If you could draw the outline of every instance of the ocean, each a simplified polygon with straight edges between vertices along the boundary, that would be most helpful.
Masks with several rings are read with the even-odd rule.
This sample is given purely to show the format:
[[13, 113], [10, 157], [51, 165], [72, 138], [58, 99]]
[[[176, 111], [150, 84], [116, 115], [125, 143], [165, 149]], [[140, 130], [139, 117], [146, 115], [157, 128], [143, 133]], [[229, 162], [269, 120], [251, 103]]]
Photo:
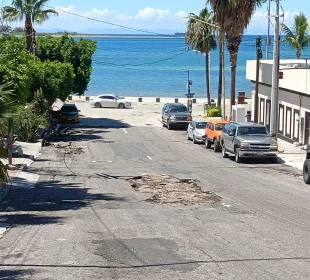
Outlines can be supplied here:
[[[93, 57], [93, 70], [90, 83], [86, 95], [96, 95], [106, 93], [111, 93], [122, 96], [169, 97], [183, 97], [187, 92], [187, 86], [188, 72], [192, 81], [191, 92], [195, 92], [195, 97], [206, 97], [205, 64], [205, 56], [194, 51], [186, 49], [184, 38], [156, 37], [152, 36], [148, 37], [138, 35], [134, 37], [130, 36], [124, 36], [104, 38], [87, 38], [97, 41], [97, 50]], [[250, 81], [246, 79], [246, 60], [256, 60], [256, 36], [249, 35], [245, 35], [239, 50], [236, 84], [236, 91], [245, 91], [247, 96], [251, 95], [252, 86]], [[211, 52], [211, 91], [212, 97], [217, 97], [219, 65], [219, 50], [217, 49]], [[281, 59], [295, 59], [295, 51], [291, 49], [289, 45], [281, 43]], [[230, 90], [230, 77], [229, 54], [225, 47], [226, 92], [228, 97]], [[310, 57], [310, 48], [302, 51], [302, 57]], [[263, 40], [263, 59], [266, 59], [266, 51], [265, 40]], [[272, 58], [273, 44], [270, 47], [270, 58]]]

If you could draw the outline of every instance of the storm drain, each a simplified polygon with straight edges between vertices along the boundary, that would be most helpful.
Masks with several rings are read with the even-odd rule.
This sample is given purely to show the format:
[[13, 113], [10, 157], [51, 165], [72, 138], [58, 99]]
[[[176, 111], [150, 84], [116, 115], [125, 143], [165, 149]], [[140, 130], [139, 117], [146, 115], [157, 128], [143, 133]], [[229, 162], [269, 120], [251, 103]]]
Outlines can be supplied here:
[[221, 198], [213, 193], [207, 191], [203, 191], [199, 185], [198, 186], [199, 181], [191, 179], [179, 179], [175, 177], [169, 175], [161, 174], [148, 174], [146, 175], [134, 177], [128, 180], [133, 188], [138, 192], [151, 194], [152, 196], [145, 201], [155, 204], [187, 205], [193, 205], [207, 203], [214, 203], [219, 202]]

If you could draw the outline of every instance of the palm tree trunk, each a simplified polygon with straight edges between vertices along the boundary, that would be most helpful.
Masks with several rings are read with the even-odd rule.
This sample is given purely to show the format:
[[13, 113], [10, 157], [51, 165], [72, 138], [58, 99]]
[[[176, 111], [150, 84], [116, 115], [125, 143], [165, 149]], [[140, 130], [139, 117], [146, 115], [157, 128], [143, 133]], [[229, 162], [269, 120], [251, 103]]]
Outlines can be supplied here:
[[210, 90], [209, 69], [209, 57], [210, 53], [208, 52], [207, 51], [205, 56], [206, 60], [206, 87], [208, 103], [209, 107], [211, 104], [211, 95]]
[[299, 59], [301, 55], [301, 50], [299, 49], [297, 49], [296, 55], [297, 59]]
[[33, 52], [33, 28], [31, 19], [30, 15], [26, 15], [25, 24], [26, 39], [27, 47], [27, 51], [31, 53]]
[[228, 37], [227, 35], [227, 41], [228, 47], [227, 45], [230, 54], [230, 58], [231, 76], [231, 83], [230, 102], [230, 117], [232, 114], [232, 106], [235, 105], [235, 98], [236, 78], [236, 73], [237, 61], [239, 46], [242, 40], [241, 35], [234, 37]]
[[222, 94], [223, 90], [222, 86], [223, 66], [223, 56], [222, 52], [223, 50], [223, 46], [222, 46], [224, 42], [224, 33], [221, 29], [220, 31], [219, 38], [219, 76], [218, 93], [218, 97], [217, 106], [220, 107], [221, 107]]

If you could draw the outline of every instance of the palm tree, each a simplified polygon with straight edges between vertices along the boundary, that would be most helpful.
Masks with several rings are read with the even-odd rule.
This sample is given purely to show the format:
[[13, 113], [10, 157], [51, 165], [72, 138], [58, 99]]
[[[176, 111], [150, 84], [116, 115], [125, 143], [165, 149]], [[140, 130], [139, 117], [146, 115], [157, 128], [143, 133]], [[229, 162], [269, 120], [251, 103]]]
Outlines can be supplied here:
[[232, 111], [232, 107], [235, 103], [236, 74], [237, 61], [239, 48], [242, 41], [242, 36], [252, 17], [257, 7], [261, 5], [264, 0], [207, 0], [206, 4], [210, 4], [214, 12], [215, 16], [215, 21], [226, 34], [227, 47], [230, 55], [231, 81], [230, 104], [230, 112]]
[[288, 42], [292, 49], [296, 50], [296, 55], [297, 59], [299, 59], [301, 55], [301, 51], [309, 46], [310, 38], [308, 34], [309, 30], [309, 26], [307, 21], [307, 17], [302, 13], [298, 14], [300, 15], [295, 15], [294, 20], [294, 24], [292, 29], [288, 28], [285, 24], [282, 24], [282, 30], [284, 31], [285, 37], [282, 41], [284, 42]]
[[208, 105], [211, 105], [211, 98], [209, 65], [210, 51], [215, 49], [217, 46], [215, 36], [215, 31], [213, 25], [213, 13], [209, 12], [207, 8], [203, 8], [198, 16], [194, 13], [190, 13], [189, 19], [187, 25], [187, 30], [185, 38], [187, 45], [191, 48], [205, 55], [206, 79], [206, 88], [208, 101]]
[[56, 16], [59, 14], [53, 9], [44, 9], [44, 7], [49, 0], [12, 0], [12, 6], [5, 6], [3, 9], [3, 19], [10, 21], [20, 21], [25, 20], [25, 29], [27, 45], [27, 49], [30, 53], [34, 51], [34, 32], [33, 23], [41, 24], [43, 22], [49, 19], [50, 13]]

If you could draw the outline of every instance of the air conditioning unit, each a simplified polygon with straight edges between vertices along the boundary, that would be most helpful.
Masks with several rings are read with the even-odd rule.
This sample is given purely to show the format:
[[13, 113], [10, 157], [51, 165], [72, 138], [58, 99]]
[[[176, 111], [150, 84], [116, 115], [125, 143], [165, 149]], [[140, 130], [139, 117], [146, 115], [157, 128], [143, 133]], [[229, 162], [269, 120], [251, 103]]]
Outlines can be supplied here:
[[247, 122], [247, 114], [248, 116], [247, 108], [245, 106], [239, 105], [233, 105], [232, 108], [232, 121], [235, 122], [239, 123], [242, 122]]

